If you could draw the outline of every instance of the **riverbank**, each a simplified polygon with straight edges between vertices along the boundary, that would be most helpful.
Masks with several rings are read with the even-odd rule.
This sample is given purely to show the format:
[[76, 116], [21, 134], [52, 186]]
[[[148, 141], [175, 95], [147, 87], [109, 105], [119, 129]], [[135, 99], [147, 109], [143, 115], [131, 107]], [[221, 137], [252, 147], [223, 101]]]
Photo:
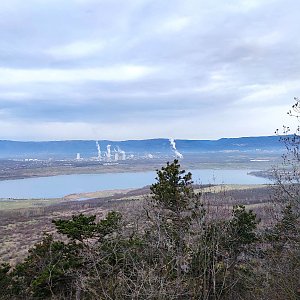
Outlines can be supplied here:
[[[35, 161], [0, 160], [0, 181], [9, 180], [14, 180], [41, 177], [46, 177], [63, 175], [84, 174], [124, 173], [137, 172], [154, 171], [161, 168], [168, 160], [170, 161], [175, 158], [156, 158], [154, 159], [144, 159], [130, 160], [108, 163], [97, 161], [78, 161], [74, 160], [66, 161], [55, 160]], [[260, 161], [246, 154], [240, 155], [237, 154], [233, 155], [226, 154], [204, 155], [200, 155], [187, 157], [180, 161], [183, 168], [191, 170], [198, 169], [241, 169], [264, 170], [269, 169], [278, 162], [278, 156], [267, 156], [265, 161]]]
[[[26, 210], [44, 208], [52, 206], [57, 206], [68, 203], [72, 203], [77, 202], [78, 204], [83, 203], [88, 203], [95, 200], [100, 199], [107, 199], [117, 201], [117, 200], [134, 199], [147, 196], [150, 192], [149, 187], [145, 187], [138, 189], [121, 189], [98, 191], [83, 193], [76, 193], [70, 194], [60, 198], [42, 198], [28, 199], [6, 198], [0, 198], [0, 212], [11, 211]], [[195, 192], [207, 192], [214, 193], [234, 191], [241, 191], [257, 189], [263, 189], [268, 188], [268, 185], [262, 184], [252, 184], [248, 185], [242, 184], [223, 184], [221, 185], [212, 185], [205, 187], [198, 188], [200, 187], [195, 186]]]

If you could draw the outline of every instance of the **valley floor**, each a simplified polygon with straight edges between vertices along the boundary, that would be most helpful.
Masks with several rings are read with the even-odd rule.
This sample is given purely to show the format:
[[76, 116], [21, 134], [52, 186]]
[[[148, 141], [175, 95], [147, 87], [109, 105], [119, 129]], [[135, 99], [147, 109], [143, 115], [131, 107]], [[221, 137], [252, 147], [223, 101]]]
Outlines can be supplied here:
[[[143, 209], [143, 205], [150, 193], [149, 188], [145, 188], [134, 190], [120, 190], [70, 195], [63, 199], [20, 200], [12, 200], [4, 202], [0, 202], [0, 260], [12, 263], [16, 263], [25, 257], [29, 248], [42, 239], [43, 233], [54, 233], [55, 231], [51, 220], [68, 217], [81, 213], [92, 215], [97, 215], [97, 218], [102, 218], [111, 210], [121, 211], [124, 216], [132, 217]], [[262, 219], [261, 226], [269, 222], [269, 210], [270, 196], [272, 192], [269, 186], [263, 185], [219, 185], [215, 186], [195, 186], [197, 192], [202, 193], [202, 201], [209, 204], [212, 209], [223, 207], [231, 207], [237, 204], [243, 204], [248, 208], [253, 209], [258, 215]]]
[[[136, 159], [121, 161], [107, 163], [93, 160], [39, 160], [35, 161], [13, 160], [0, 160], [0, 180], [7, 180], [51, 176], [77, 174], [92, 174], [113, 173], [132, 172], [153, 171], [160, 168], [168, 161], [172, 161], [175, 157], [159, 157], [154, 159]], [[185, 156], [181, 163], [183, 168], [191, 170], [196, 169], [241, 169], [264, 170], [270, 169], [279, 163], [281, 158], [279, 154], [265, 153], [233, 153], [203, 153], [201, 154], [192, 154]]]

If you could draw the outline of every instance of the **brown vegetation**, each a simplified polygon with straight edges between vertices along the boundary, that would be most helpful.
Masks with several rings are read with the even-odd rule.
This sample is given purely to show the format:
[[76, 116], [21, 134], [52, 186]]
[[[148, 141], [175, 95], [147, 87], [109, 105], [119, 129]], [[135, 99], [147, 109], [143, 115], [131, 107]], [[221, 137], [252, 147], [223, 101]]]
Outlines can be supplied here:
[[[108, 211], [112, 210], [121, 211], [125, 219], [129, 219], [134, 215], [141, 214], [144, 208], [145, 198], [150, 192], [149, 188], [124, 191], [113, 191], [106, 193], [101, 192], [102, 197], [87, 200], [77, 201], [51, 202], [52, 204], [47, 206], [35, 204], [35, 207], [30, 207], [18, 209], [13, 209], [10, 205], [8, 211], [4, 209], [0, 210], [0, 258], [5, 262], [9, 262], [13, 264], [22, 260], [27, 254], [28, 249], [41, 240], [44, 232], [54, 233], [55, 229], [52, 223], [52, 219], [61, 218], [66, 218], [79, 213], [88, 214], [94, 214], [101, 218], [106, 215]], [[242, 186], [237, 185], [233, 186], [217, 186], [220, 188], [201, 186], [195, 186], [195, 192], [202, 192], [205, 201], [210, 203], [210, 211], [214, 207], [220, 211], [221, 207], [228, 209], [237, 204], [242, 204], [254, 210], [263, 221], [265, 223], [269, 218], [269, 212], [270, 188], [266, 186]]]

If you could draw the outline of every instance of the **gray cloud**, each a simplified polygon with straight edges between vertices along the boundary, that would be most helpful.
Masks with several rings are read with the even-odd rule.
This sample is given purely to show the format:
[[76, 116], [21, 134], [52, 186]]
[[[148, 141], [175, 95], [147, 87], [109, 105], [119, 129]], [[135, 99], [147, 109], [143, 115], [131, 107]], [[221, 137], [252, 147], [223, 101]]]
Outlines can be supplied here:
[[283, 117], [293, 97], [299, 95], [300, 44], [297, 29], [300, 25], [298, 14], [300, 6], [297, 1], [263, 0], [202, 1], [114, 0], [43, 0], [13, 0], [0, 4], [0, 138], [19, 139], [35, 139], [102, 138], [115, 139], [165, 137], [170, 135], [176, 138], [217, 138], [225, 136], [268, 135], [287, 120]]

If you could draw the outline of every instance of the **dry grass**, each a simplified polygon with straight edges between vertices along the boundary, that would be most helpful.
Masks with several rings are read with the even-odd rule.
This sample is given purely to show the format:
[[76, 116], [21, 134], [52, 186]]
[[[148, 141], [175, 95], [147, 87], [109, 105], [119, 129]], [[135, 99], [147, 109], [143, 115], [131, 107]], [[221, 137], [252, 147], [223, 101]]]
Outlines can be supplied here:
[[248, 185], [236, 184], [224, 184], [222, 185], [218, 185], [202, 188], [204, 189], [197, 189], [194, 191], [199, 192], [209, 192], [216, 193], [233, 191], [240, 190], [246, 190], [266, 188], [268, 187], [268, 185], [260, 184], [255, 184], [257, 185], [252, 184]]
[[[9, 261], [13, 264], [21, 260], [26, 256], [28, 249], [41, 239], [44, 232], [55, 233], [55, 229], [52, 223], [52, 219], [67, 218], [80, 213], [95, 215], [101, 218], [110, 210], [117, 210], [121, 212], [125, 218], [135, 219], [142, 215], [145, 198], [149, 195], [149, 188], [135, 190], [125, 190], [109, 191], [71, 195], [67, 198], [61, 199], [12, 200], [0, 202], [0, 261]], [[243, 204], [252, 209], [267, 223], [268, 213], [268, 203], [270, 199], [268, 188], [265, 186], [228, 185], [226, 186], [215, 186], [202, 189], [202, 193], [206, 194], [206, 199], [213, 208], [222, 207], [231, 207], [236, 204]], [[83, 201], [78, 201], [78, 199], [87, 198], [96, 198]], [[143, 223], [144, 219], [138, 222]]]
[[31, 208], [42, 207], [58, 204], [63, 202], [72, 201], [76, 201], [84, 199], [84, 200], [97, 198], [110, 197], [114, 196], [127, 194], [129, 192], [134, 190], [131, 189], [110, 190], [100, 191], [81, 193], [71, 194], [66, 196], [62, 198], [50, 198], [40, 199], [42, 198], [34, 199], [0, 199], [0, 211], [14, 210], [23, 209], [27, 209]]
[[0, 200], [0, 211], [14, 210], [23, 209], [27, 209], [35, 207], [42, 207], [51, 205], [59, 203], [63, 201], [64, 200], [60, 198], [58, 199], [18, 199]]

